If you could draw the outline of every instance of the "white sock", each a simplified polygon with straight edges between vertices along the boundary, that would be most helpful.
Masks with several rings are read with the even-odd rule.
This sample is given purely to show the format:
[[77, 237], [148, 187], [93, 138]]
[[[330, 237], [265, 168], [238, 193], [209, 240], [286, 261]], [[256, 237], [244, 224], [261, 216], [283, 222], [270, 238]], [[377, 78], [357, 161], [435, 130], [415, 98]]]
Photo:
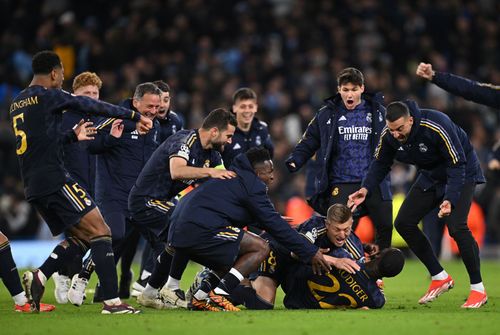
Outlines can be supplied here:
[[471, 289], [472, 290], [477, 291], [483, 293], [485, 292], [485, 288], [484, 287], [483, 282], [479, 282], [481, 283], [472, 284], [470, 285]]
[[37, 273], [38, 273], [38, 277], [43, 286], [45, 286], [47, 279], [45, 275], [40, 269]]
[[218, 295], [224, 295], [228, 296], [230, 294], [228, 293], [222, 289], [218, 287], [217, 286], [214, 290], [214, 293]]
[[195, 299], [200, 300], [204, 300], [208, 297], [208, 293], [201, 290], [197, 290], [194, 295]]
[[119, 297], [111, 299], [105, 300], [104, 299], [104, 303], [107, 305], [119, 305], [123, 303], [121, 301]]
[[158, 294], [158, 289], [153, 287], [149, 284], [148, 283], [142, 293], [145, 297], [152, 298], [156, 298]]
[[233, 268], [231, 268], [229, 272], [230, 273], [234, 275], [237, 279], [239, 279], [240, 283], [244, 278], [244, 277], [237, 269]]
[[149, 277], [151, 276], [151, 272], [147, 271], [148, 270], [143, 270], [141, 274], [141, 275], [140, 279], [143, 280], [144, 280]]
[[448, 274], [445, 270], [444, 270], [439, 273], [431, 277], [433, 281], [434, 280], [443, 280], [447, 279], [449, 275]]
[[24, 306], [28, 301], [28, 300], [24, 291], [22, 291], [22, 292], [12, 297], [16, 305], [20, 306]]
[[169, 275], [166, 285], [166, 287], [174, 291], [178, 289], [180, 289], [180, 280], [174, 278], [170, 276]]

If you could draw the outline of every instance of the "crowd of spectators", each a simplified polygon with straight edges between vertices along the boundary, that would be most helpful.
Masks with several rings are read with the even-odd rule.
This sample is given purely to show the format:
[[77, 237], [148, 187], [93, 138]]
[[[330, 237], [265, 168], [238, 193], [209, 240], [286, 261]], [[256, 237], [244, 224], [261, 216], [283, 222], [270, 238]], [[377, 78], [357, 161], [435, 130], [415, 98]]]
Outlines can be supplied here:
[[[218, 0], [137, 0], [122, 2], [99, 0], [76, 1], [62, 0], [0, 1], [0, 162], [0, 229], [12, 236], [31, 236], [36, 234], [37, 217], [24, 201], [15, 154], [15, 139], [10, 128], [8, 109], [11, 98], [29, 84], [31, 59], [35, 52], [45, 49], [55, 50], [61, 57], [65, 66], [66, 88], [70, 88], [72, 77], [85, 70], [95, 71], [104, 80], [100, 99], [116, 103], [131, 95], [136, 85], [144, 81], [165, 80], [172, 87], [173, 109], [184, 117], [186, 127], [197, 127], [201, 119], [215, 107], [230, 107], [232, 92], [245, 85], [256, 91], [259, 98], [259, 118], [268, 123], [275, 146], [276, 182], [270, 191], [278, 209], [284, 212], [289, 198], [303, 195], [304, 175], [292, 176], [284, 169], [283, 162], [324, 99], [336, 93], [336, 74], [346, 66], [358, 67], [365, 75], [367, 92], [384, 92], [386, 103], [398, 99], [413, 98], [419, 105], [444, 111], [468, 133], [485, 168], [492, 145], [500, 138], [498, 111], [454, 97], [414, 75], [419, 61], [431, 62], [434, 68], [486, 82], [500, 83], [499, 15], [500, 3], [494, 0], [407, 1], [371, 0], [350, 1], [344, 0], [256, 0], [240, 1]], [[497, 172], [487, 172], [489, 183], [478, 191], [477, 200], [486, 215], [488, 227], [488, 241], [494, 243], [500, 238], [498, 211], [500, 192]], [[412, 172], [398, 166], [393, 176], [395, 188], [403, 191]]]

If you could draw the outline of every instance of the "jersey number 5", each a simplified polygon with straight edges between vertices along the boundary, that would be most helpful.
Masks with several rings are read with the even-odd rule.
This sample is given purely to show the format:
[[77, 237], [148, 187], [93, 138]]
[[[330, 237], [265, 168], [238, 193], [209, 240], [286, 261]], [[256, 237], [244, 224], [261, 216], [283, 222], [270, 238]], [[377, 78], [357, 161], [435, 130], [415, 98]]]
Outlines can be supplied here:
[[21, 113], [21, 114], [14, 116], [12, 120], [13, 124], [14, 134], [15, 132], [16, 138], [20, 136], [20, 144], [16, 150], [17, 155], [22, 155], [27, 149], [27, 137], [25, 132], [21, 129], [19, 129], [19, 125], [23, 126], [22, 125], [24, 121], [24, 113]]

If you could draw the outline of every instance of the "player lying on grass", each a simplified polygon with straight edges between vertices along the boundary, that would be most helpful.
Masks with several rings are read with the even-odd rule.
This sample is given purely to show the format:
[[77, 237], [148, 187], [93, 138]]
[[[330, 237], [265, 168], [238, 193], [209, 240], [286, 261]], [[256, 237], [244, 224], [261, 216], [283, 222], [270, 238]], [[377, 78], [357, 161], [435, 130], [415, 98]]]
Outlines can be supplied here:
[[[314, 274], [309, 266], [301, 262], [288, 250], [271, 239], [271, 252], [251, 281], [245, 285], [240, 285], [232, 292], [231, 299], [235, 305], [242, 304], [249, 309], [272, 309], [274, 306], [277, 288], [281, 285], [285, 293], [284, 304], [287, 309], [327, 309], [343, 307], [350, 308], [381, 308], [385, 302], [384, 294], [378, 286], [376, 282], [378, 278], [395, 276], [402, 270], [404, 263], [404, 257], [398, 249], [390, 248], [385, 249], [378, 255], [378, 249], [370, 245], [363, 246], [360, 240], [351, 230], [353, 221], [351, 212], [345, 205], [335, 204], [328, 209], [327, 217], [315, 216], [301, 225], [298, 230], [308, 241], [323, 249], [329, 250], [325, 256], [331, 260], [335, 267], [328, 273], [321, 275]], [[342, 269], [347, 265], [351, 267], [351, 271]], [[365, 264], [365, 250], [369, 255]], [[354, 266], [350, 265], [355, 261]], [[207, 276], [206, 272], [202, 275]]]

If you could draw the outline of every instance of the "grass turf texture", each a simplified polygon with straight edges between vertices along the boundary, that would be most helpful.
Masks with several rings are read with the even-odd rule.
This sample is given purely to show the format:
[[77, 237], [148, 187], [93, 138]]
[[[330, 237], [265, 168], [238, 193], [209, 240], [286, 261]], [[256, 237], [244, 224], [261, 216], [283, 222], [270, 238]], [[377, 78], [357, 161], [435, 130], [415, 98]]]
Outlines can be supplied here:
[[[398, 277], [384, 280], [387, 300], [385, 307], [379, 310], [285, 310], [282, 305], [282, 291], [279, 295], [275, 311], [244, 311], [237, 313], [217, 313], [174, 310], [159, 311], [147, 308], [139, 315], [124, 315], [112, 316], [99, 314], [102, 305], [86, 303], [80, 308], [69, 305], [58, 305], [54, 312], [35, 315], [12, 312], [13, 302], [4, 286], [0, 286], [0, 335], [13, 334], [18, 335], [33, 334], [127, 334], [229, 334], [233, 335], [292, 334], [391, 334], [407, 335], [412, 334], [426, 335], [433, 334], [500, 334], [500, 263], [496, 261], [482, 261], [483, 278], [489, 297], [488, 304], [479, 310], [467, 310], [459, 308], [469, 293], [468, 277], [462, 263], [458, 261], [447, 262], [443, 264], [456, 281], [455, 288], [427, 306], [418, 305], [417, 301], [426, 290], [429, 284], [429, 279], [424, 267], [416, 260], [408, 260], [403, 271]], [[182, 282], [182, 287], [187, 290], [198, 266], [190, 264]], [[50, 279], [43, 301], [49, 303], [55, 303], [53, 292], [53, 281]], [[95, 288], [95, 275], [88, 288]], [[136, 302], [130, 298], [129, 302], [138, 307]], [[88, 294], [90, 301], [93, 294]]]

